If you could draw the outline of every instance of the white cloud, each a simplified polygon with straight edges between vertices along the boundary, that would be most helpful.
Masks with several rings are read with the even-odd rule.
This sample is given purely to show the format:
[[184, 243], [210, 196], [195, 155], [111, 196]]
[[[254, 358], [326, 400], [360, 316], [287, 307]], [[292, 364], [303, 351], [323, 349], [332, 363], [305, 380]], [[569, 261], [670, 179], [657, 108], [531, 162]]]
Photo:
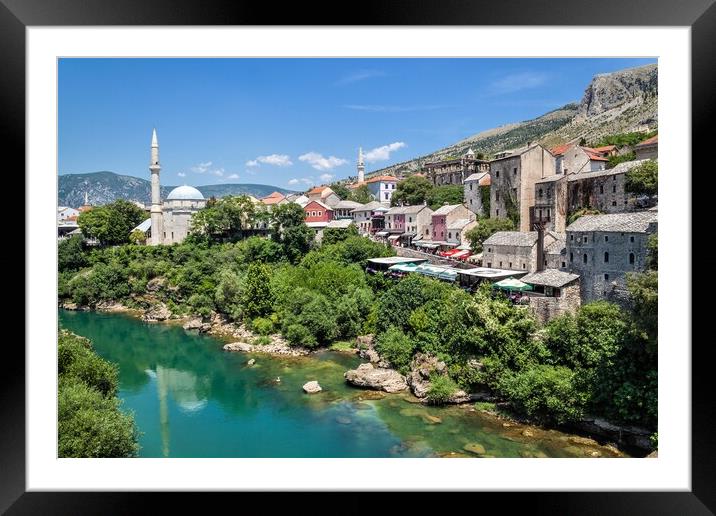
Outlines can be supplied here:
[[335, 177], [335, 175], [326, 173], [319, 176], [319, 177], [322, 181], [327, 182], [331, 180]]
[[359, 70], [344, 76], [337, 81], [336, 81], [335, 85], [344, 85], [349, 84], [371, 78], [384, 76], [387, 74], [383, 71], [379, 70]]
[[237, 173], [233, 173], [226, 177], [229, 179], [239, 179], [239, 175]]
[[299, 179], [295, 178], [293, 178], [288, 181], [289, 186], [290, 185], [296, 185], [300, 183]]
[[246, 164], [247, 167], [257, 167], [260, 163], [281, 167], [285, 167], [290, 166], [293, 164], [288, 155], [271, 154], [266, 156], [258, 156], [256, 159], [247, 161]]
[[193, 171], [202, 174], [208, 171], [212, 164], [212, 162], [210, 161], [204, 163], [200, 163], [191, 169]]
[[522, 72], [510, 74], [492, 82], [488, 88], [488, 92], [493, 95], [507, 94], [540, 86], [548, 81], [549, 78], [547, 74], [542, 72]]
[[368, 151], [364, 154], [364, 158], [366, 162], [371, 163], [379, 161], [385, 161], [391, 158], [390, 157], [391, 153], [406, 146], [405, 142], [395, 142], [390, 144], [375, 148]]
[[218, 177], [222, 177], [224, 174], [224, 169], [222, 168], [213, 170], [210, 172], [212, 175], [216, 175]]
[[302, 178], [293, 178], [288, 181], [289, 186], [290, 185], [297, 185], [302, 183], [303, 184], [310, 185], [314, 184], [314, 181], [312, 177], [304, 177]]
[[314, 169], [322, 171], [328, 171], [332, 170], [336, 167], [348, 163], [347, 160], [333, 156], [325, 157], [317, 152], [309, 152], [298, 157], [298, 160], [309, 163]]
[[186, 177], [186, 173], [180, 172], [178, 174], [179, 177]]

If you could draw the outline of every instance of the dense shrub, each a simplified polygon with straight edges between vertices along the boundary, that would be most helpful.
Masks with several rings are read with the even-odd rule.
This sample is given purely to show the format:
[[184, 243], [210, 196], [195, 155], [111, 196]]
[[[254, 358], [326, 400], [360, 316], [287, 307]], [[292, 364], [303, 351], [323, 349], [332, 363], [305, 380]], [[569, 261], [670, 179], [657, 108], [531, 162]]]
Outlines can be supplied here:
[[379, 336], [376, 345], [376, 349], [379, 353], [381, 357], [389, 361], [391, 365], [405, 375], [407, 371], [415, 349], [415, 343], [399, 329], [393, 326]]
[[433, 374], [430, 378], [430, 385], [427, 392], [426, 397], [429, 402], [433, 404], [442, 404], [448, 402], [453, 395], [459, 388], [457, 384], [447, 375], [441, 375]]
[[577, 420], [583, 416], [587, 399], [587, 395], [579, 390], [575, 381], [575, 373], [568, 368], [560, 366], [537, 365], [520, 372], [503, 375], [498, 388], [501, 394], [508, 398], [517, 410], [542, 422], [551, 423], [562, 423]]
[[273, 333], [274, 327], [273, 323], [270, 319], [262, 317], [256, 317], [251, 323], [251, 327], [253, 331], [262, 335], [269, 335]]

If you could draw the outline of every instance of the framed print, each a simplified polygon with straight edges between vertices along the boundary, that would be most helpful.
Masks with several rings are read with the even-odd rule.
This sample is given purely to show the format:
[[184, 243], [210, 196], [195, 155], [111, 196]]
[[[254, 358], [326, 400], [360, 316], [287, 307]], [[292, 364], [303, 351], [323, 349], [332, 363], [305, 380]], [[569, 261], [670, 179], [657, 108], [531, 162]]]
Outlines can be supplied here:
[[709, 269], [692, 260], [691, 224], [708, 218], [691, 216], [692, 168], [701, 167], [713, 110], [715, 8], [707, 1], [684, 4], [558, 2], [546, 10], [526, 1], [480, 7], [476, 4], [362, 5], [349, 26], [338, 20], [315, 21], [292, 6], [275, 14], [259, 6], [155, 2], [140, 9], [133, 2], [93, 3], [1, 0], [3, 135], [25, 175], [26, 347], [4, 379], [3, 461], [2, 507], [12, 513], [95, 510], [142, 503], [135, 493], [80, 496], [87, 491], [520, 491], [526, 509], [540, 503], [566, 513], [709, 514], [715, 506], [712, 419], [704, 346], [692, 346], [692, 313], [709, 305], [693, 296], [692, 275]]

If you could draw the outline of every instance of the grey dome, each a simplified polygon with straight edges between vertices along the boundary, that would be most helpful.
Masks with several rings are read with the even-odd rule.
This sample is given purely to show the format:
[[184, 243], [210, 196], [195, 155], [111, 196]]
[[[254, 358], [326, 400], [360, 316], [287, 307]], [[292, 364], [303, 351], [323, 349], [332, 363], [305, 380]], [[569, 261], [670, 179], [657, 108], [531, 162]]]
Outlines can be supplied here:
[[185, 186], [180, 186], [172, 190], [168, 195], [167, 200], [203, 200], [204, 197], [200, 191], [192, 186], [184, 185]]

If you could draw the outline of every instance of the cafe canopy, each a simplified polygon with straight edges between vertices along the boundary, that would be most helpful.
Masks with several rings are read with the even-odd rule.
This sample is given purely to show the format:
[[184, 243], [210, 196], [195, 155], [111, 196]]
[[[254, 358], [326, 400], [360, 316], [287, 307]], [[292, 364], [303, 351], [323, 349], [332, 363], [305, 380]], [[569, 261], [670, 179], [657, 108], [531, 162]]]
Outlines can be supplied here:
[[506, 278], [506, 279], [496, 282], [491, 287], [509, 291], [528, 291], [533, 290], [532, 286], [519, 280], [515, 278]]

